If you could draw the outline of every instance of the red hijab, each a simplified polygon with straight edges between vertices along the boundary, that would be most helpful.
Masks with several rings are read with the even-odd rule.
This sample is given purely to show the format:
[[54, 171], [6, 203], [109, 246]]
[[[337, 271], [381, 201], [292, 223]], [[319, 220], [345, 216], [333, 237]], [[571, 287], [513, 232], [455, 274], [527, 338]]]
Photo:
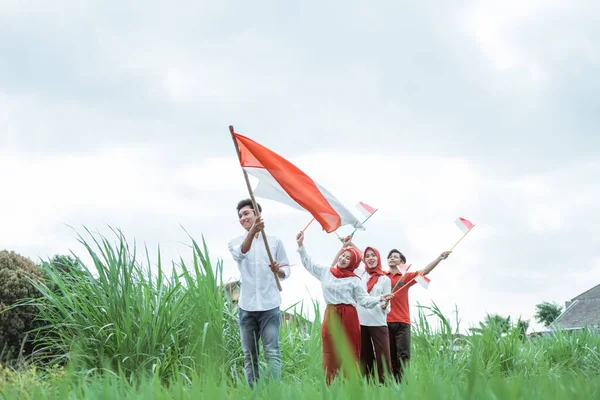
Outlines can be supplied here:
[[375, 268], [371, 268], [365, 263], [366, 267], [366, 271], [370, 276], [370, 277], [367, 283], [367, 291], [370, 293], [374, 286], [378, 282], [379, 276], [383, 276], [384, 274], [382, 267], [380, 255], [379, 251], [377, 249], [370, 247], [366, 247], [363, 254], [363, 258], [366, 258], [366, 254], [369, 249], [373, 251], [377, 258], [377, 264]]
[[345, 268], [338, 268], [338, 264], [334, 267], [330, 268], [331, 273], [337, 278], [345, 278], [354, 276], [359, 277], [354, 272], [359, 265], [362, 260], [361, 254], [355, 249], [351, 247], [347, 247], [344, 251], [350, 251], [351, 255], [349, 265]]

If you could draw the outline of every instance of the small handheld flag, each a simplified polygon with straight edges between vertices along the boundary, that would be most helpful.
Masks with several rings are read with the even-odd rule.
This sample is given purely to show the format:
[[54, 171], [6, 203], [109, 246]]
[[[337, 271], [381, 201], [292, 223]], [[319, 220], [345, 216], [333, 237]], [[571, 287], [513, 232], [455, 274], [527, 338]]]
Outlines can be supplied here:
[[465, 234], [469, 231], [474, 227], [474, 224], [468, 220], [460, 217], [455, 220], [455, 222], [461, 231]]
[[[420, 273], [414, 277], [409, 281], [407, 282], [398, 289], [394, 291], [394, 289], [392, 289], [392, 295], [395, 295], [402, 290], [409, 286], [411, 282], [415, 281], [419, 283], [427, 289], [428, 285], [429, 285], [430, 279]], [[397, 285], [393, 287], [395, 288]]]
[[459, 217], [455, 222], [459, 228], [464, 234], [463, 235], [454, 245], [450, 250], [451, 251], [453, 250], [472, 229], [475, 225], [470, 221], [466, 219]]
[[405, 265], [407, 264], [403, 264], [399, 266], [398, 267], [399, 271], [403, 274], [405, 274], [411, 266], [413, 264]]
[[[361, 201], [356, 205], [356, 206], [359, 211], [366, 217], [362, 222], [361, 224], [363, 224], [371, 218], [378, 209], [375, 208], [368, 205]], [[357, 229], [355, 228], [353, 232], [352, 232], [350, 236], [353, 236]]]
[[[413, 264], [409, 264], [408, 267], [405, 263], [397, 267], [403, 276], [408, 270], [411, 266]], [[394, 286], [391, 291], [392, 291], [393, 293], [396, 288], [401, 282], [401, 277], [396, 284]]]
[[426, 289], [428, 288], [430, 280], [427, 276], [422, 275], [418, 275], [415, 277], [415, 281], [420, 284]]
[[378, 210], [368, 205], [361, 201], [356, 205], [356, 206], [359, 211], [367, 218], [377, 211]]

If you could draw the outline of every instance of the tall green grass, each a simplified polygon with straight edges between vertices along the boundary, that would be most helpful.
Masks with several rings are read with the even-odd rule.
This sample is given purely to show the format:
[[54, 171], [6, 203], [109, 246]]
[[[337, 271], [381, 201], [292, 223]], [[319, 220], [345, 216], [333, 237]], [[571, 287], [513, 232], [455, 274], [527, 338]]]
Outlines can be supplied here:
[[130, 247], [122, 233], [114, 230], [116, 242], [112, 243], [105, 237], [96, 237], [89, 232], [91, 241], [78, 236], [93, 262], [93, 267], [67, 280], [59, 271], [48, 271], [49, 280], [57, 289], [51, 292], [45, 284], [35, 284], [44, 297], [38, 302], [41, 319], [48, 323], [37, 331], [38, 355], [48, 357], [50, 363], [68, 360], [87, 373], [102, 371], [121, 374], [129, 379], [150, 373], [164, 381], [177, 376], [189, 379], [192, 373], [211, 368], [216, 363], [223, 362], [224, 299], [215, 289], [221, 282], [222, 263], [218, 262], [213, 270], [204, 241], [202, 248], [193, 240], [191, 263], [179, 262], [170, 266], [171, 273], [166, 272], [158, 250], [158, 261], [152, 264], [146, 250], [144, 259], [140, 257], [135, 246]]
[[[367, 382], [351, 368], [329, 387], [325, 383], [321, 365], [321, 334], [320, 311], [315, 303], [315, 322], [305, 329], [293, 322], [282, 322], [281, 345], [283, 364], [283, 383], [262, 382], [252, 391], [245, 383], [236, 309], [217, 288], [222, 285], [222, 263], [211, 261], [204, 237], [200, 245], [191, 238], [189, 261], [180, 259], [165, 268], [160, 258], [153, 262], [146, 251], [139, 258], [135, 245], [130, 247], [122, 233], [115, 230], [112, 240], [87, 232], [91, 239], [78, 238], [90, 256], [94, 265], [69, 280], [57, 272], [49, 271], [51, 291], [44, 285], [37, 285], [44, 297], [36, 301], [46, 325], [36, 332], [37, 360], [49, 365], [62, 362], [68, 370], [64, 375], [36, 373], [37, 378], [31, 382], [30, 375], [21, 372], [3, 380], [0, 372], [0, 397], [5, 398], [82, 398], [89, 399], [112, 398], [174, 399], [203, 398], [347, 398], [351, 399], [402, 398], [478, 399], [547, 398], [598, 398], [600, 394], [600, 337], [592, 331], [567, 333], [561, 332], [534, 338], [523, 337], [518, 327], [504, 334], [490, 326], [468, 337], [458, 335], [459, 323], [446, 318], [435, 304], [420, 309], [412, 329], [412, 357], [401, 386], [391, 382], [383, 388]], [[434, 329], [428, 318], [433, 315], [439, 326]]]
[[[166, 383], [176, 377], [191, 381], [192, 376], [207, 376], [210, 372], [232, 384], [244, 384], [243, 360], [236, 309], [218, 288], [222, 285], [222, 261], [216, 262], [214, 268], [204, 237], [201, 244], [191, 238], [189, 262], [182, 258], [165, 269], [158, 248], [158, 260], [153, 263], [146, 251], [139, 257], [135, 244], [130, 246], [122, 232], [114, 230], [114, 240], [87, 231], [89, 239], [79, 235], [78, 240], [87, 251], [93, 263], [93, 268], [84, 267], [83, 273], [67, 277], [58, 271], [48, 270], [48, 284], [34, 283], [44, 297], [35, 301], [40, 311], [40, 318], [47, 323], [37, 330], [37, 357], [49, 364], [70, 362], [81, 373], [91, 374], [101, 372], [121, 375], [132, 382], [140, 376], [153, 376]], [[284, 374], [298, 380], [297, 372], [310, 373], [313, 360], [320, 356], [320, 325], [309, 326], [307, 330], [298, 328], [297, 324], [283, 322], [281, 330], [281, 346], [285, 358], [294, 359], [294, 364], [284, 364]]]
[[[527, 378], [542, 376], [553, 376], [558, 377], [564, 374], [575, 373], [591, 377], [600, 374], [600, 334], [591, 330], [584, 330], [577, 332], [557, 331], [537, 337], [530, 338], [522, 335], [521, 329], [517, 326], [504, 333], [492, 326], [481, 329], [477, 333], [467, 337], [459, 335], [458, 322], [453, 326], [434, 303], [431, 307], [421, 306], [417, 323], [413, 328], [413, 344], [418, 350], [418, 357], [428, 361], [424, 363], [419, 362], [412, 368], [414, 372], [450, 370], [455, 371], [458, 379], [465, 379], [471, 374], [478, 374], [484, 379], [499, 377], [509, 378], [516, 376]], [[426, 317], [427, 311], [439, 320], [441, 327], [439, 331], [433, 331]]]

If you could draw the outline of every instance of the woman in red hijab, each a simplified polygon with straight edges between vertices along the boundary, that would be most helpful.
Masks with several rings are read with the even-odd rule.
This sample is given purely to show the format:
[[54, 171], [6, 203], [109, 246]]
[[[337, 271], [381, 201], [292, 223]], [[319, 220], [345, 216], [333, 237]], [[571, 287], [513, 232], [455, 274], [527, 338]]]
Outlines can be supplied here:
[[[390, 311], [390, 302], [385, 302], [381, 307], [367, 308], [357, 305], [357, 310], [361, 327], [361, 347], [360, 360], [363, 373], [370, 379], [375, 378], [375, 363], [377, 367], [377, 376], [380, 384], [385, 384], [386, 374], [391, 374], [392, 368], [390, 351], [389, 332], [387, 321], [387, 315]], [[383, 271], [379, 250], [369, 246], [363, 251], [363, 261], [366, 268], [361, 267], [357, 268], [356, 273], [361, 279], [366, 290], [372, 296], [379, 296], [391, 293], [391, 281]], [[352, 236], [341, 238], [342, 243], [360, 251], [351, 240]]]
[[297, 236], [298, 251], [303, 265], [311, 275], [320, 280], [325, 301], [327, 305], [322, 326], [323, 353], [322, 351], [323, 366], [328, 386], [335, 377], [339, 369], [339, 361], [332, 342], [332, 337], [328, 331], [327, 322], [334, 313], [339, 319], [356, 361], [360, 358], [361, 341], [360, 324], [356, 308], [357, 304], [365, 308], [380, 307], [391, 298], [390, 294], [382, 296], [373, 296], [369, 295], [360, 279], [354, 272], [359, 265], [362, 259], [360, 252], [352, 247], [348, 247], [342, 250], [335, 267], [328, 267], [314, 263], [303, 245], [304, 235], [301, 231]]
[[[385, 302], [381, 307], [367, 308], [358, 305], [357, 310], [361, 327], [361, 349], [360, 358], [363, 371], [367, 377], [371, 378], [375, 377], [374, 363], [377, 367], [377, 375], [380, 383], [385, 384], [385, 373], [390, 374], [392, 369], [390, 352], [389, 335], [386, 317], [390, 310], [389, 302]], [[366, 247], [363, 254], [365, 268], [360, 268], [356, 271], [370, 296], [382, 296], [391, 293], [391, 281], [383, 271], [379, 250], [372, 247]]]

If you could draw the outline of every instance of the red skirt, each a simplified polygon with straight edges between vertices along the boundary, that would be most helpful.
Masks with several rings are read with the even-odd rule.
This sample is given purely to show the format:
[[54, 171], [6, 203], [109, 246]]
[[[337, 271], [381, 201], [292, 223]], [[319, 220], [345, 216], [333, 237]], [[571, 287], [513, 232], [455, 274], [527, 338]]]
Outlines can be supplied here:
[[327, 327], [327, 322], [333, 315], [337, 316], [341, 323], [342, 328], [356, 362], [359, 360], [361, 347], [361, 334], [359, 318], [356, 309], [353, 305], [344, 304], [330, 305], [326, 307], [322, 328], [322, 335], [323, 349], [322, 354], [323, 368], [328, 386], [337, 374], [340, 366], [339, 360], [336, 354], [332, 339], [335, 340], [329, 333]]

